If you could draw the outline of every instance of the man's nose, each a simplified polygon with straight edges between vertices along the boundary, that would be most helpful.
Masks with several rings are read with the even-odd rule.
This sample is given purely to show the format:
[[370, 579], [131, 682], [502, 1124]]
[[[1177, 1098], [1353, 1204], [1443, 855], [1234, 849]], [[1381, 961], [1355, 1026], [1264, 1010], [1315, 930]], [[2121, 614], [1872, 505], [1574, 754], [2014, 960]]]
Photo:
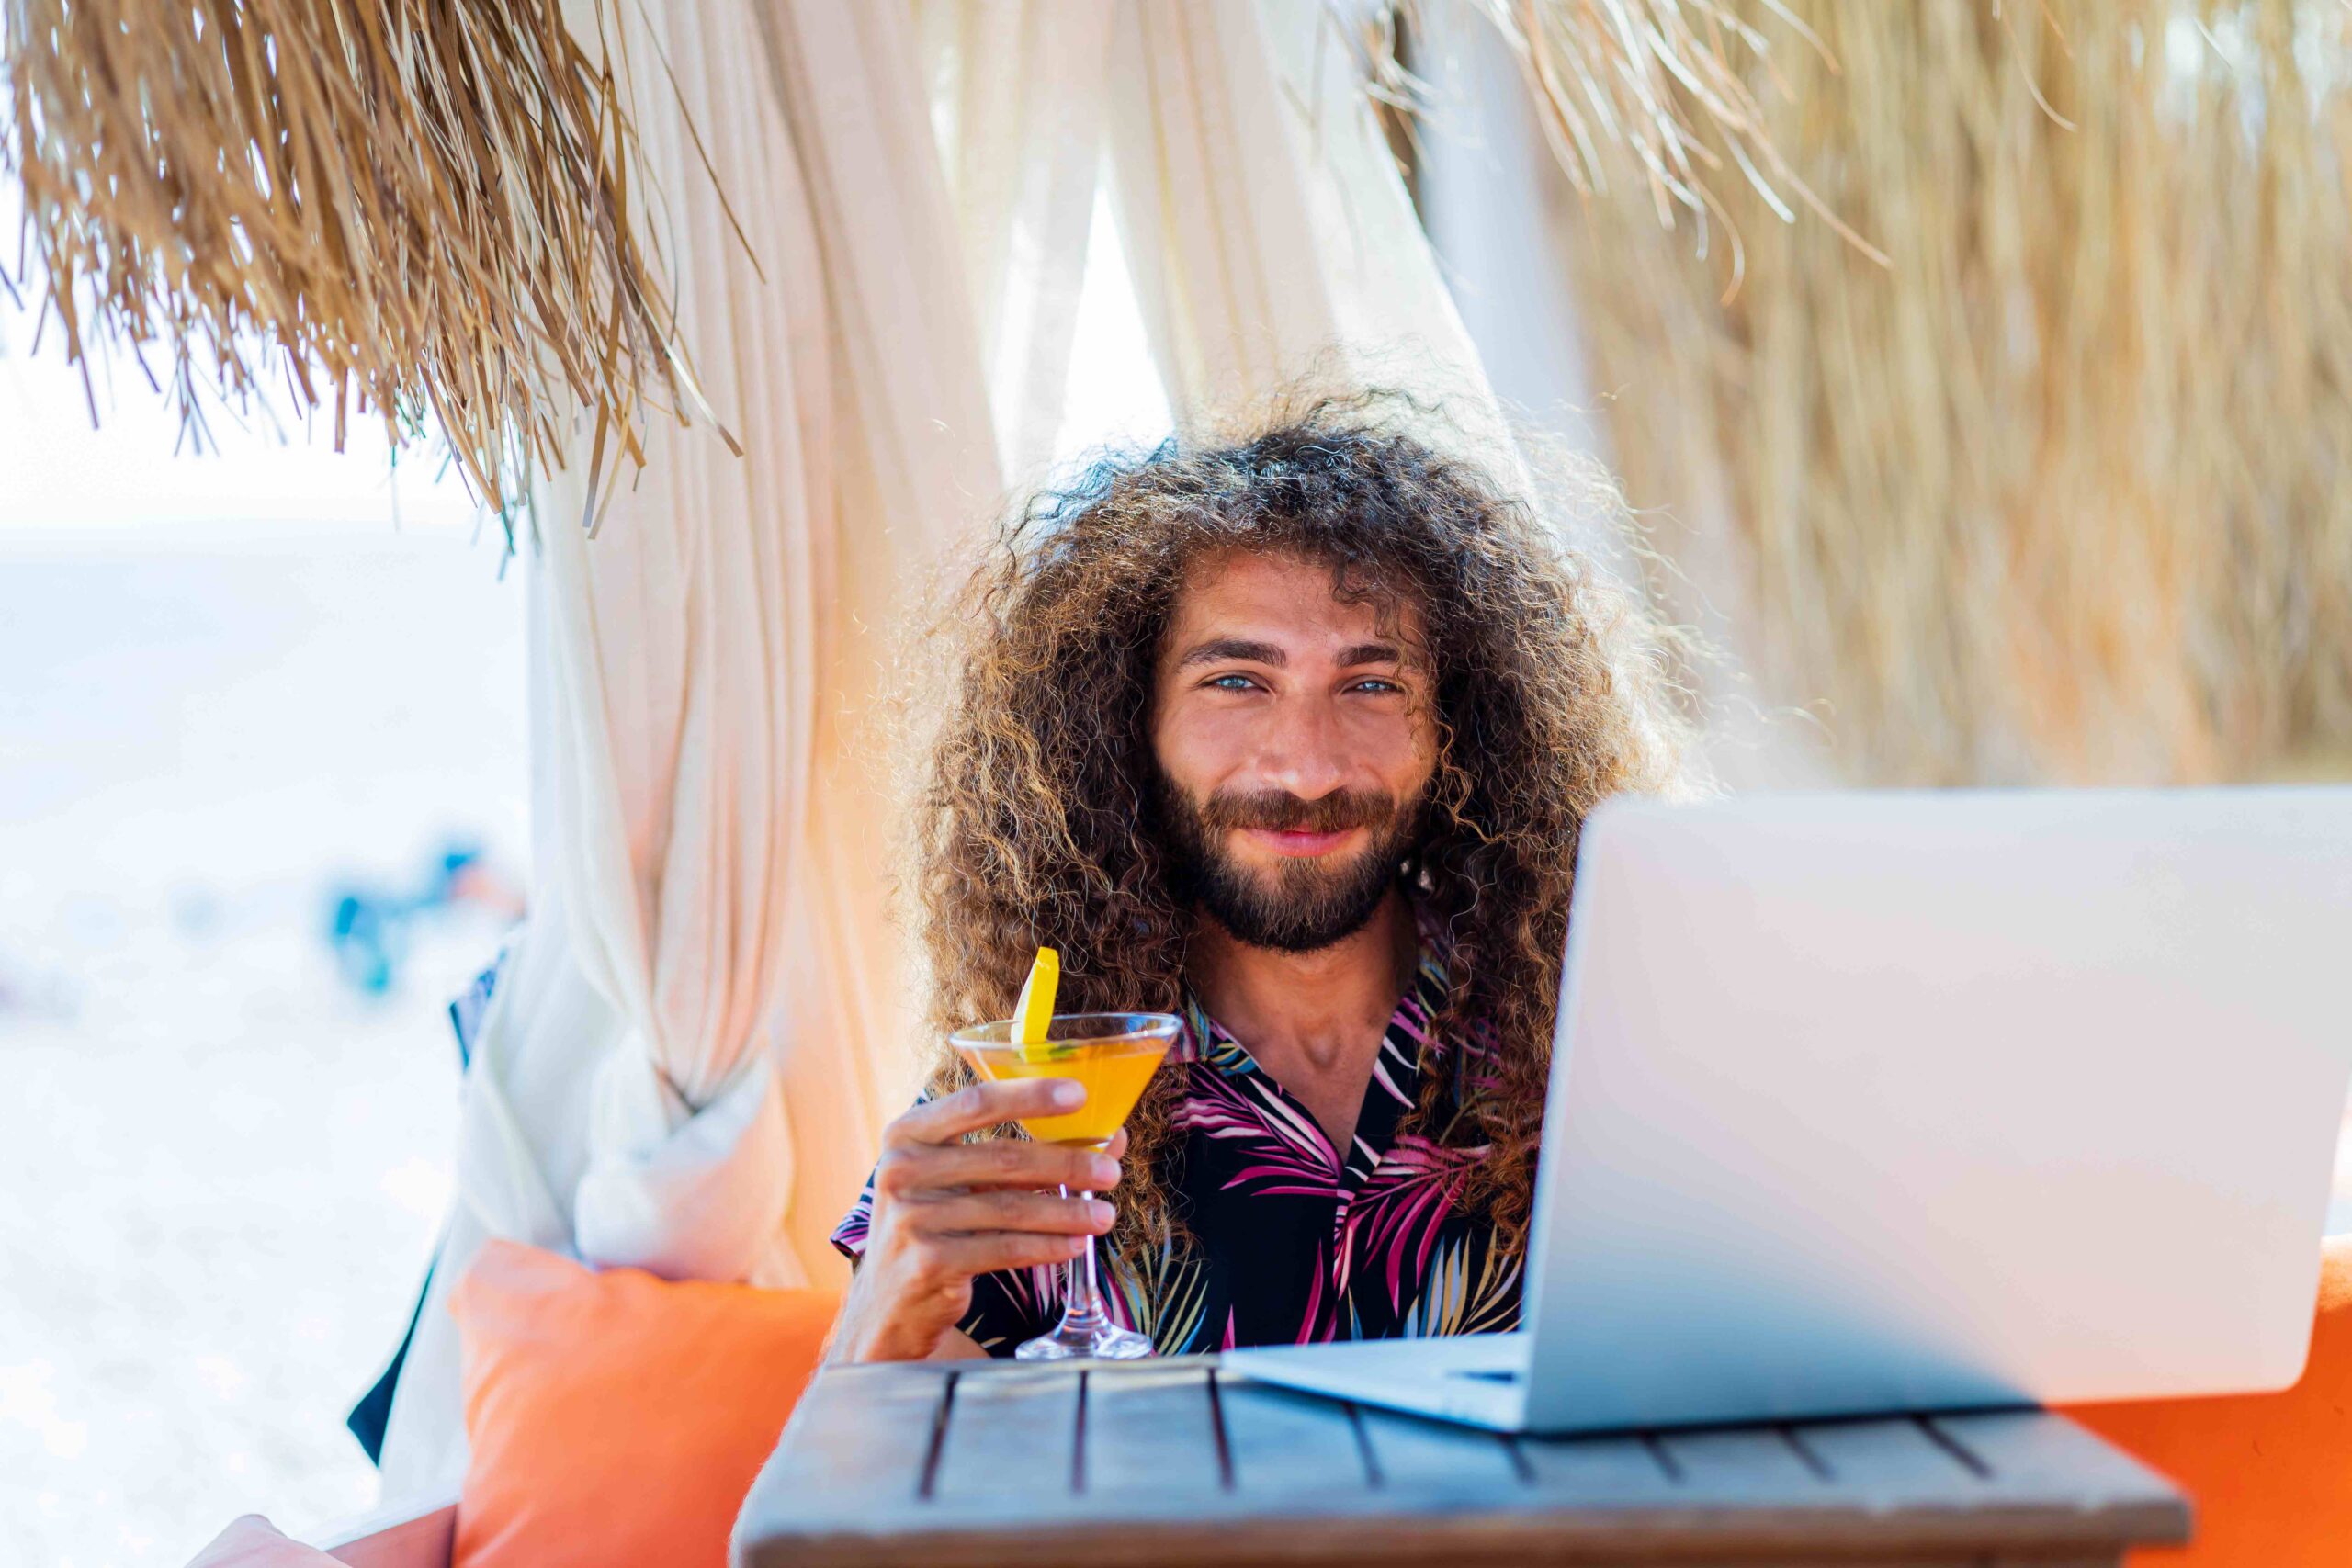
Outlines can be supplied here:
[[1343, 787], [1347, 778], [1346, 761], [1340, 751], [1339, 727], [1327, 703], [1295, 702], [1279, 705], [1263, 742], [1259, 769], [1267, 782], [1305, 801], [1317, 800]]

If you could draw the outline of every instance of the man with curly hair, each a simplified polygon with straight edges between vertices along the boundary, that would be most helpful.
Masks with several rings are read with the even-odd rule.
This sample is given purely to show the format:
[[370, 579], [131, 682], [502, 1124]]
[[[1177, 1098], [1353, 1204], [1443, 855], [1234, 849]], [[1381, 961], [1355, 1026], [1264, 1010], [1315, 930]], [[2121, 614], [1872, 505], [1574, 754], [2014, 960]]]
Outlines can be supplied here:
[[[1057, 1318], [1059, 1265], [1096, 1247], [1113, 1316], [1166, 1354], [1250, 1344], [1498, 1330], [1515, 1326], [1579, 826], [1604, 795], [1667, 783], [1673, 753], [1654, 660], [1634, 656], [1636, 615], [1488, 475], [1418, 437], [1381, 398], [1323, 401], [1228, 445], [1170, 440], [1145, 457], [1102, 460], [1070, 489], [1039, 497], [997, 542], [956, 609], [954, 682], [920, 801], [914, 886], [930, 970], [932, 1035], [1008, 1014], [1038, 945], [1062, 953], [1061, 1010], [1174, 1011], [1185, 1030], [1109, 1156], [975, 1133], [1065, 1107], [1056, 1079], [983, 1084], [942, 1046], [922, 1101], [889, 1127], [876, 1171], [835, 1240], [858, 1264], [833, 1350], [848, 1360], [1006, 1354]], [[1057, 1188], [1106, 1192], [1124, 1175], [1114, 1203], [1056, 1196]]]

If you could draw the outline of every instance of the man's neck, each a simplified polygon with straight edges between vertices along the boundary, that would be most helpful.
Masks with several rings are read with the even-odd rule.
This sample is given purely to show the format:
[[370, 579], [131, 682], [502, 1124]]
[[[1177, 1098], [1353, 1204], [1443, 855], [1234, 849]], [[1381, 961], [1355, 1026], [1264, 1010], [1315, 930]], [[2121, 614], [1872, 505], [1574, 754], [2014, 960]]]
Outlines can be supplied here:
[[1187, 977], [1203, 1006], [1278, 1080], [1306, 1102], [1340, 1149], [1346, 1147], [1383, 1034], [1417, 964], [1418, 939], [1411, 909], [1402, 894], [1392, 890], [1366, 926], [1330, 947], [1301, 954], [1247, 945], [1205, 914], [1199, 916], [1187, 955]]

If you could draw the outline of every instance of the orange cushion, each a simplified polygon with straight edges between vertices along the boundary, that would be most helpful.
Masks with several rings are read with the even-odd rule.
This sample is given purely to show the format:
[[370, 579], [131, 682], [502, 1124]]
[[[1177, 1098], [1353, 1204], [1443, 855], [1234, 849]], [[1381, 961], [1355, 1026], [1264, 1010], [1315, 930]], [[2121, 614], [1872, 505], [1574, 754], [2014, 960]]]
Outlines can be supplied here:
[[2305, 1372], [2294, 1388], [2278, 1393], [2068, 1407], [2066, 1414], [2171, 1478], [2191, 1495], [2196, 1513], [2192, 1540], [2186, 1548], [2142, 1549], [2131, 1557], [2135, 1568], [2337, 1568], [2352, 1560], [2352, 1235], [2332, 1237], [2325, 1247], [2316, 1322]]
[[813, 1371], [838, 1304], [835, 1292], [665, 1280], [633, 1269], [599, 1272], [537, 1248], [490, 1242], [450, 1295], [459, 1332], [469, 1460], [459, 1505], [453, 1568], [634, 1568], [650, 1563], [725, 1568], [729, 1533], [743, 1498]]

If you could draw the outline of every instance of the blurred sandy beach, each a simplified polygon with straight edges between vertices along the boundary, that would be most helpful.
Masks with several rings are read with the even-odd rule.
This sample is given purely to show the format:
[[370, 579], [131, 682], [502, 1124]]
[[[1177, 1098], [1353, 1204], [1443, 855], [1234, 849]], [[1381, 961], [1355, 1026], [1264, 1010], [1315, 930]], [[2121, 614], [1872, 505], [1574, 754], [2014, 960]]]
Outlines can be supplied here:
[[498, 581], [499, 542], [448, 526], [411, 531], [200, 523], [63, 531], [0, 530], [0, 1562], [66, 1568], [181, 1562], [235, 1512], [263, 1510], [297, 1530], [373, 1505], [373, 1472], [340, 1422], [399, 1337], [449, 1192], [458, 1070], [443, 1006], [496, 945], [501, 920], [464, 908], [421, 919], [393, 988], [372, 999], [339, 979], [322, 931], [334, 888], [413, 886], [448, 840], [474, 840], [514, 876], [526, 856], [521, 571]]

